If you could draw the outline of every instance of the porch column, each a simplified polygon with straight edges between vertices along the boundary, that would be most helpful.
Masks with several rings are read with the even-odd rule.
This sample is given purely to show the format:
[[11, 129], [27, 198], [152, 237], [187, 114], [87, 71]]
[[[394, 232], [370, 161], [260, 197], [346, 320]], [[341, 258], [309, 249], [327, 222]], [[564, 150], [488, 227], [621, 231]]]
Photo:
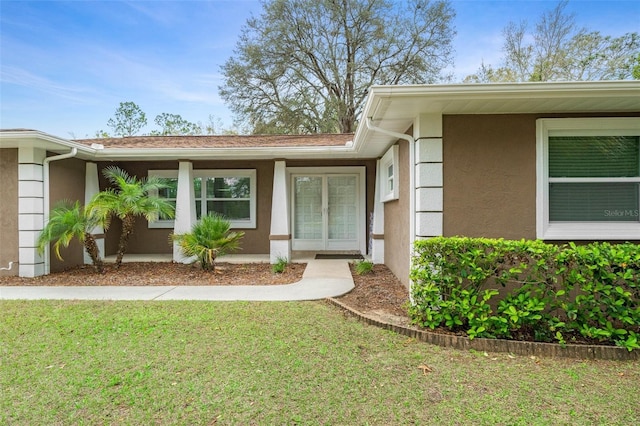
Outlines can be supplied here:
[[384, 264], [384, 205], [381, 200], [381, 167], [380, 160], [377, 159], [376, 170], [373, 217], [371, 227], [371, 245], [370, 247], [371, 259], [374, 264]]
[[44, 149], [29, 147], [20, 147], [18, 151], [18, 206], [19, 220], [18, 225], [19, 247], [19, 265], [18, 272], [20, 277], [32, 277], [45, 275], [45, 257], [37, 252], [37, 241], [44, 226], [45, 207], [50, 208], [44, 205], [44, 169], [43, 164], [47, 153]]
[[443, 149], [442, 126], [442, 114], [422, 114], [417, 118], [414, 128], [414, 137], [416, 141], [416, 169], [415, 208], [416, 238], [425, 238], [443, 235]]
[[291, 258], [290, 210], [286, 170], [286, 164], [285, 160], [275, 161], [274, 168], [273, 189], [271, 209], [270, 244], [270, 261], [272, 264], [277, 262], [279, 258], [286, 258], [289, 262]]
[[[193, 181], [193, 164], [189, 161], [180, 161], [179, 166], [175, 216], [174, 233], [179, 234], [190, 232], [193, 225], [196, 221], [195, 196]], [[173, 262], [188, 263], [192, 260], [184, 256], [177, 243], [173, 243]]]
[[[86, 206], [99, 191], [99, 181], [97, 164], [93, 162], [86, 162], [85, 181], [85, 204]], [[91, 230], [91, 233], [94, 237], [99, 251], [99, 255], [104, 259], [105, 251], [105, 236], [103, 227], [97, 226]], [[92, 264], [92, 261], [85, 249], [84, 252], [84, 264]]]

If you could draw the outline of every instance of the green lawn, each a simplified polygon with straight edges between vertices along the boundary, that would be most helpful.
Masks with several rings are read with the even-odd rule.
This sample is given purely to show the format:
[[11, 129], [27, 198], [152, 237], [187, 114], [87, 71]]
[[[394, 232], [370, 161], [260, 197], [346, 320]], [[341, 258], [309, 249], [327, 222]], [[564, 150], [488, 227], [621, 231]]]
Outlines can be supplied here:
[[[323, 303], [119, 302], [1, 301], [0, 306], [0, 424], [305, 424], [353, 425], [428, 424], [622, 424], [639, 424], [640, 362], [618, 362], [539, 359], [457, 351], [432, 346], [345, 318], [338, 310]], [[419, 366], [425, 364], [433, 370], [425, 375]]]

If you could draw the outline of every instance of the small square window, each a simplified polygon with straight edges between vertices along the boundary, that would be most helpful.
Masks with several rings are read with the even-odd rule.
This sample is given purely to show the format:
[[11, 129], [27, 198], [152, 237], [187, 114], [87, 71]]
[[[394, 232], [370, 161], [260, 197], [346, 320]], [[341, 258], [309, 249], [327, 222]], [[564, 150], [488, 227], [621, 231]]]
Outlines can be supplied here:
[[398, 178], [397, 174], [398, 168], [398, 155], [399, 149], [398, 145], [394, 145], [386, 152], [380, 161], [380, 170], [381, 176], [379, 176], [379, 182], [381, 190], [380, 196], [381, 198], [381, 202], [385, 202], [398, 199], [399, 195], [397, 180]]

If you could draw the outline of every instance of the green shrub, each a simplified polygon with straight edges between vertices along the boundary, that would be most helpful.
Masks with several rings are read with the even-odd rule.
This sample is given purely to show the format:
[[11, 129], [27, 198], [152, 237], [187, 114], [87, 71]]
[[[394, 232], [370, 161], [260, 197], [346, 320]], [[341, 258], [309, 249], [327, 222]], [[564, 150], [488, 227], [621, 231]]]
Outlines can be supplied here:
[[283, 257], [278, 257], [276, 261], [276, 263], [272, 264], [272, 272], [275, 273], [282, 273], [285, 271], [286, 267], [289, 263], [287, 259]]
[[469, 337], [488, 337], [565, 342], [580, 338], [591, 342], [614, 343], [630, 350], [640, 348], [638, 340], [640, 333], [640, 251], [637, 245], [628, 243], [624, 244], [595, 243], [579, 246], [573, 244], [558, 246], [536, 241], [513, 241], [472, 238], [448, 238], [441, 237], [416, 242], [411, 273], [413, 302], [408, 311], [414, 323], [428, 328], [445, 327], [453, 331], [465, 331]]
[[360, 260], [355, 262], [355, 271], [357, 275], [362, 275], [367, 274], [372, 272], [373, 266], [373, 262], [366, 260]]

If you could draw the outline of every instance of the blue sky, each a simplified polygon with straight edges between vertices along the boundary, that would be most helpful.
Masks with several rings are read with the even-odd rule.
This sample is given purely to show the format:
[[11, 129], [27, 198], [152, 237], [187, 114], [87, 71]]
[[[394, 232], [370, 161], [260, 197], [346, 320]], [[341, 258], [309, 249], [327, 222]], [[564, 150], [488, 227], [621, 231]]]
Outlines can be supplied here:
[[[222, 80], [219, 67], [231, 56], [241, 29], [249, 16], [261, 14], [261, 2], [248, 0], [222, 1], [12, 1], [0, 0], [0, 128], [31, 128], [66, 138], [93, 137], [98, 129], [110, 131], [106, 123], [113, 115], [120, 102], [133, 101], [146, 113], [149, 124], [142, 132], [148, 132], [155, 128], [153, 117], [164, 112], [178, 114], [189, 121], [206, 123], [210, 114], [222, 121], [225, 127], [232, 127], [232, 116], [217, 93]], [[454, 72], [458, 80], [475, 71], [482, 61], [497, 65], [501, 56], [502, 30], [509, 21], [528, 20], [532, 25], [543, 11], [553, 8], [557, 2], [544, 0], [473, 1], [469, 0], [451, 0], [457, 14], [455, 23], [457, 34], [453, 42], [456, 51]], [[640, 30], [640, 0], [571, 0], [567, 10], [575, 13], [578, 26], [615, 36]]]

